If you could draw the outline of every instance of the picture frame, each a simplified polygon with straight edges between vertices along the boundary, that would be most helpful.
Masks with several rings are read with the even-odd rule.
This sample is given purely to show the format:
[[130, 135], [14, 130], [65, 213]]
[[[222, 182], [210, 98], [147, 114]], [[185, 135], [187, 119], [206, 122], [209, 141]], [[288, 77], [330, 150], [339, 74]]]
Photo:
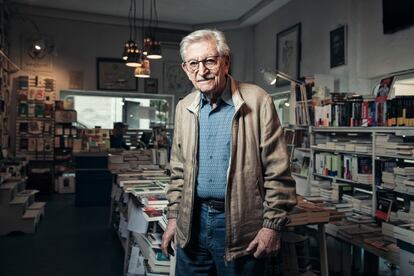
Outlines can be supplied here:
[[164, 64], [164, 77], [163, 75], [164, 83], [164, 94], [170, 94], [175, 95], [179, 97], [182, 97], [191, 92], [193, 88], [192, 84], [188, 77], [182, 68], [180, 62], [172, 61], [165, 61]]
[[153, 94], [157, 94], [158, 92], [158, 79], [154, 78], [145, 78], [144, 81], [144, 93]]
[[126, 66], [124, 59], [112, 58], [103, 58], [99, 57], [96, 59], [97, 75], [97, 90], [124, 91], [137, 91], [138, 87], [138, 81], [134, 74], [134, 68]]
[[346, 65], [347, 61], [347, 27], [346, 25], [342, 25], [337, 28], [331, 31], [330, 32], [330, 68], [338, 67], [339, 66]]
[[[298, 79], [300, 76], [301, 45], [301, 23], [298, 23], [282, 31], [277, 33], [276, 44], [276, 70], [286, 74], [294, 78]], [[276, 83], [277, 87], [285, 86], [289, 84], [289, 81], [280, 79]]]

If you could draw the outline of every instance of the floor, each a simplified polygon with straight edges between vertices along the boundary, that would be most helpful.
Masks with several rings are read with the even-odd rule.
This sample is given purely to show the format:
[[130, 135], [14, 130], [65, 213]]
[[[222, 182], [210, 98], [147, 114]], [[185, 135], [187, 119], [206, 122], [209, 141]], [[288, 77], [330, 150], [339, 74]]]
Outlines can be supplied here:
[[109, 207], [74, 207], [74, 194], [55, 194], [50, 196], [37, 197], [37, 201], [47, 201], [46, 213], [39, 226], [36, 233], [30, 234], [13, 233], [6, 236], [0, 237], [0, 275], [5, 276], [75, 276], [113, 276], [122, 275], [123, 267], [123, 250], [116, 234], [109, 226], [108, 222], [109, 212]]

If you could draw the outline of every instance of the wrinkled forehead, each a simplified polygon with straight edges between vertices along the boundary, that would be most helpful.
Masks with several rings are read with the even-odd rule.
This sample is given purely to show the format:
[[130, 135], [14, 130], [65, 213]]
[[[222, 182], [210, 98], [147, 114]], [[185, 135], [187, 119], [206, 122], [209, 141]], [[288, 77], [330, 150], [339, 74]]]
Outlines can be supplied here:
[[193, 41], [189, 43], [188, 44], [185, 49], [185, 58], [186, 60], [195, 59], [203, 59], [209, 56], [214, 56], [219, 55], [219, 53], [216, 42], [212, 39], [203, 39], [201, 40]]

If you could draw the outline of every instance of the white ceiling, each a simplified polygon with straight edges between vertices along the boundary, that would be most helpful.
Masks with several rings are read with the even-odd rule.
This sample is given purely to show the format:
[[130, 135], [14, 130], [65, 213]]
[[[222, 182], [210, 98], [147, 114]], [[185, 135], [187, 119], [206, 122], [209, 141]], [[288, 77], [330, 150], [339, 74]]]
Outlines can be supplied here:
[[[165, 23], [171, 23], [189, 25], [196, 27], [206, 25], [206, 26], [214, 24], [216, 25], [231, 26], [255, 24], [291, 0], [156, 0], [158, 13], [159, 21]], [[128, 15], [130, 0], [13, 0], [13, 2], [26, 6], [26, 10], [32, 6], [36, 8], [43, 8], [45, 7], [73, 12], [79, 12], [122, 17], [127, 17]], [[141, 17], [142, 0], [136, 0], [137, 10], [137, 18]], [[144, 0], [146, 13], [147, 18], [149, 15], [149, 0]]]

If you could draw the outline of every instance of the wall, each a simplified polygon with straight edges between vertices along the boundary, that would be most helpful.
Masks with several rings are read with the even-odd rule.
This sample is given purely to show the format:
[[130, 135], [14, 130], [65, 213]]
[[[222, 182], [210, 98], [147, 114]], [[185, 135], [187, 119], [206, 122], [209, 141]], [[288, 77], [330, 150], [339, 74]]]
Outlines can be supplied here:
[[[35, 30], [29, 20], [34, 20], [43, 34], [53, 38], [56, 45], [57, 56], [53, 57], [53, 67], [52, 74], [56, 77], [58, 91], [69, 88], [69, 71], [82, 71], [84, 75], [84, 90], [96, 90], [96, 57], [107, 57], [120, 58], [125, 40], [129, 38], [129, 30], [127, 25], [97, 23], [53, 18], [42, 16], [33, 17], [29, 15], [18, 15], [12, 22], [11, 57], [17, 64], [21, 65], [22, 37]], [[232, 75], [240, 79], [253, 81], [253, 67], [245, 64], [253, 64], [253, 41], [249, 38], [253, 37], [253, 27], [225, 31], [232, 50]], [[151, 77], [158, 78], [158, 87], [159, 93], [170, 94], [164, 88], [164, 63], [181, 63], [178, 42], [186, 31], [177, 32], [175, 38], [168, 37], [175, 42], [162, 45], [163, 59], [151, 61]], [[143, 80], [139, 79], [138, 91], [143, 92]], [[175, 31], [171, 30], [170, 36]]]
[[[359, 92], [364, 94], [372, 91], [373, 82], [370, 80], [394, 72], [414, 68], [414, 57], [411, 53], [414, 42], [414, 27], [391, 35], [383, 35], [382, 30], [382, 1], [376, 0], [338, 0], [334, 1], [326, 0], [316, 0], [312, 1], [300, 0], [293, 0], [255, 26], [254, 33], [254, 50], [255, 70], [254, 81], [271, 92], [279, 91], [285, 89], [277, 89], [266, 84], [259, 72], [260, 68], [276, 68], [276, 34], [281, 31], [301, 21], [302, 33], [302, 48], [301, 75], [326, 74], [333, 75], [339, 82], [339, 91]], [[329, 32], [341, 24], [348, 24], [348, 61], [346, 65], [330, 69], [329, 61]]]
[[[96, 90], [96, 57], [105, 57], [120, 58], [122, 53], [124, 43], [129, 37], [129, 30], [127, 25], [121, 25], [97, 23], [78, 21], [37, 16], [36, 18], [25, 15], [23, 16], [15, 16], [12, 22], [11, 53], [12, 59], [21, 66], [22, 37], [29, 33], [34, 31], [34, 27], [29, 23], [30, 19], [34, 20], [43, 34], [53, 38], [56, 46], [57, 56], [53, 57], [53, 68], [52, 73], [56, 77], [58, 91], [69, 87], [69, 71], [82, 71], [84, 74], [84, 90]], [[163, 47], [163, 59], [159, 60], [151, 61], [151, 76], [158, 79], [158, 90], [163, 93], [163, 68], [164, 62], [181, 62], [178, 52], [178, 44], [171, 44]], [[140, 78], [138, 91], [143, 92], [143, 80]]]
[[[231, 74], [241, 80], [255, 82], [270, 92], [276, 92], [287, 88], [277, 89], [264, 83], [260, 68], [275, 68], [276, 60], [276, 34], [300, 21], [302, 29], [302, 48], [301, 75], [325, 74], [332, 75], [338, 80], [339, 91], [350, 91], [369, 93], [372, 89], [373, 84], [371, 80], [393, 72], [413, 68], [414, 57], [411, 53], [414, 42], [414, 27], [389, 35], [382, 34], [382, 5], [380, 0], [332, 0], [293, 0], [255, 26], [225, 30], [232, 51], [231, 66]], [[54, 60], [54, 69], [58, 82], [58, 89], [66, 89], [68, 85], [68, 72], [72, 70], [83, 71], [85, 80], [84, 88], [88, 90], [96, 90], [96, 57], [120, 57], [123, 43], [128, 37], [128, 27], [124, 25], [87, 22], [51, 18], [44, 15], [33, 17], [42, 32], [52, 36], [56, 42], [58, 55]], [[329, 32], [341, 24], [348, 24], [348, 64], [331, 69], [329, 65]], [[18, 16], [12, 20], [11, 57], [20, 65], [21, 33], [33, 32], [33, 27]], [[178, 46], [163, 46], [164, 59], [152, 62], [152, 76], [159, 79], [159, 91], [163, 92], [163, 66], [165, 62], [173, 61], [180, 62]], [[142, 91], [143, 81], [140, 81], [139, 90]], [[104, 18], [103, 22], [112, 22]]]

